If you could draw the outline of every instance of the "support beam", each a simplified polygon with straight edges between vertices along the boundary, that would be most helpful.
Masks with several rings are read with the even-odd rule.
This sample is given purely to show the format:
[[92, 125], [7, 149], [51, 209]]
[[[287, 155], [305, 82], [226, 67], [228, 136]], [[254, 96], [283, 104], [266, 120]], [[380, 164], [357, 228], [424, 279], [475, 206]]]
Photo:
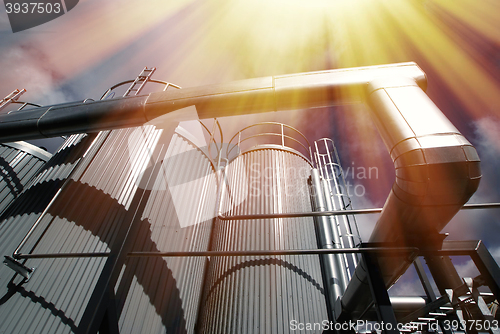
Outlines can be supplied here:
[[377, 259], [379, 256], [372, 253], [363, 253], [362, 257], [366, 266], [368, 278], [368, 282], [380, 324], [384, 324], [383, 334], [399, 334], [397, 327], [397, 321], [391, 304]]
[[[429, 279], [426, 273], [422, 263], [418, 256], [414, 261], [414, 265], [420, 280], [423, 288], [428, 298], [430, 299], [431, 303], [436, 301], [437, 299]], [[447, 327], [442, 320], [438, 320], [438, 323], [443, 333], [444, 334], [452, 334], [450, 330]]]
[[499, 266], [486, 247], [480, 240], [476, 245], [475, 252], [470, 256], [481, 274], [487, 285], [493, 293], [496, 299], [500, 301], [500, 270]]

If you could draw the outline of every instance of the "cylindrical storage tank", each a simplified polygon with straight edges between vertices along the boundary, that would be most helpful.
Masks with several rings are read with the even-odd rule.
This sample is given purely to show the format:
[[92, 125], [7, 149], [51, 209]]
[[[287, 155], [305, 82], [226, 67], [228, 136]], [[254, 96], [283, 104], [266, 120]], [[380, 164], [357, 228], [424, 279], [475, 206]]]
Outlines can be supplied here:
[[[0, 332], [13, 333], [65, 333], [84, 332], [85, 325], [84, 316], [96, 306], [90, 302], [100, 287], [98, 283], [117, 274], [105, 296], [112, 295], [108, 309], [116, 316], [114, 326], [122, 333], [193, 333], [202, 291], [206, 259], [202, 257], [130, 257], [110, 274], [104, 270], [110, 257], [91, 255], [97, 252], [114, 252], [122, 247], [128, 247], [133, 252], [203, 251], [208, 249], [216, 198], [216, 176], [214, 166], [201, 149], [185, 136], [151, 126], [102, 132], [82, 150], [79, 144], [69, 141], [60, 149], [32, 182], [30, 187], [11, 207], [0, 224], [0, 255], [11, 255], [34, 224], [38, 224], [19, 250], [21, 254], [33, 254], [42, 256], [19, 261], [30, 268], [36, 268], [28, 282], [8, 267], [0, 265]], [[136, 226], [130, 236], [123, 239], [123, 232], [131, 225]], [[70, 254], [75, 257], [52, 258], [62, 254]], [[60, 190], [56, 192], [48, 191], [55, 186]], [[85, 135], [73, 137], [77, 140]]]
[[0, 144], [0, 216], [8, 207], [21, 193], [25, 188], [30, 180], [36, 175], [44, 164], [51, 158], [52, 154], [31, 144], [24, 142], [14, 142], [10, 143]]
[[[217, 186], [215, 170], [208, 158], [185, 131], [178, 129], [167, 147], [157, 155], [150, 156], [150, 166], [143, 169], [143, 178], [150, 178], [149, 186], [144, 182], [138, 186], [146, 188], [147, 202], [142, 213], [141, 225], [136, 236], [132, 238], [134, 245], [132, 251], [147, 252], [204, 251], [208, 250], [216, 204]], [[199, 307], [207, 261], [205, 257], [129, 257], [123, 267], [118, 281], [115, 286], [120, 333], [148, 333], [193, 333]], [[156, 147], [160, 146], [165, 138], [160, 138]]]
[[[320, 263], [318, 255], [211, 257], [197, 329], [201, 333], [288, 333], [308, 324], [317, 324], [312, 333], [322, 333], [319, 324], [328, 319]], [[307, 180], [311, 170], [311, 164], [300, 153], [282, 146], [268, 146], [255, 147], [241, 154], [229, 163], [225, 169], [225, 180], [221, 210], [225, 216], [269, 213], [312, 212]], [[301, 218], [258, 219], [248, 220], [215, 220], [211, 250], [218, 251], [317, 249], [317, 243], [313, 218]]]

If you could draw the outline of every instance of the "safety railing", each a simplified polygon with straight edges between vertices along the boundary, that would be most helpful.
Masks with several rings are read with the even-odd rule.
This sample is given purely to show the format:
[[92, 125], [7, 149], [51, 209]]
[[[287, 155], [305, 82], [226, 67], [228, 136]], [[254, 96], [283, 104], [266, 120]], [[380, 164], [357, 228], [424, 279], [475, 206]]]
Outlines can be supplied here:
[[274, 122], [260, 122], [244, 128], [235, 134], [228, 143], [226, 151], [226, 157], [230, 160], [244, 152], [256, 148], [277, 148], [294, 151], [311, 163], [312, 163], [311, 145], [305, 136], [299, 131], [293, 127], [282, 123]]

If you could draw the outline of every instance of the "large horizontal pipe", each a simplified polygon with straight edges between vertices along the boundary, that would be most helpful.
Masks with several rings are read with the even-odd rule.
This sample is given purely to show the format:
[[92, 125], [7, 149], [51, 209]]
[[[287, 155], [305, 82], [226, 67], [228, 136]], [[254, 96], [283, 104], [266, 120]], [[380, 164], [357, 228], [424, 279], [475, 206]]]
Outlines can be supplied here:
[[424, 72], [414, 63], [397, 64], [315, 72], [251, 79], [228, 83], [181, 89], [172, 89], [143, 96], [126, 97], [85, 103], [79, 102], [35, 108], [0, 116], [0, 142], [4, 142], [52, 137], [77, 133], [87, 133], [141, 125], [155, 118], [189, 106], [195, 105], [200, 119], [232, 115], [329, 106], [355, 101], [362, 101], [365, 85], [379, 77], [407, 77], [412, 79], [425, 90], [426, 80]]
[[[391, 296], [390, 299], [391, 305], [398, 320], [420, 309], [424, 308], [429, 301], [426, 297], [420, 296]], [[364, 318], [371, 320], [377, 320], [376, 310], [373, 305], [372, 308], [365, 314]]]

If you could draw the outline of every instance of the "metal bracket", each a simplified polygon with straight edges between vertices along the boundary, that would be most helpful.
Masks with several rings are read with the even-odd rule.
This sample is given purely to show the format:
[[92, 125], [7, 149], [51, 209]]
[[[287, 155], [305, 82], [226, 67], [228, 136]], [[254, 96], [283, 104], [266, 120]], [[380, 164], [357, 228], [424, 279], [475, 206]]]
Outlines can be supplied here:
[[4, 256], [5, 258], [3, 262], [6, 266], [10, 268], [20, 275], [26, 279], [28, 282], [32, 275], [35, 270], [35, 268], [30, 268], [21, 263], [9, 256]]

